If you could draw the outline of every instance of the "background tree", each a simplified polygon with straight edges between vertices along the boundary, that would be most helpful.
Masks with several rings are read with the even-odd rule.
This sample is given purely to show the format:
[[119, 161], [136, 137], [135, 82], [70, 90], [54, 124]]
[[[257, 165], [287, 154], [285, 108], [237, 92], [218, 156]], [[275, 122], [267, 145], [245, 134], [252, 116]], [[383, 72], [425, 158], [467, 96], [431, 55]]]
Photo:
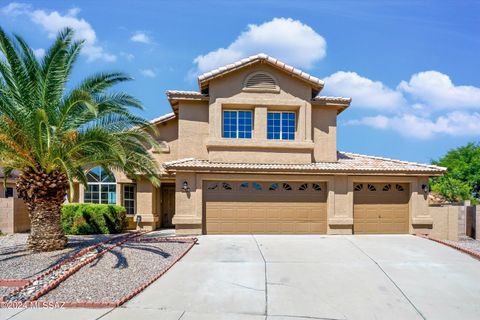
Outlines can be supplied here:
[[131, 79], [122, 73], [98, 73], [85, 79], [68, 91], [66, 87], [83, 42], [73, 40], [73, 30], [66, 29], [60, 33], [41, 61], [36, 59], [32, 50], [20, 36], [10, 38], [0, 27], [0, 165], [7, 177], [14, 169], [21, 172], [16, 186], [19, 197], [25, 200], [31, 218], [31, 231], [28, 241], [29, 248], [38, 251], [49, 251], [63, 248], [67, 241], [60, 224], [60, 209], [75, 180], [86, 185], [85, 168], [89, 166], [101, 166], [109, 170], [120, 170], [133, 177], [142, 175], [151, 179], [154, 184], [159, 184], [157, 165], [147, 149], [158, 147], [148, 123], [142, 118], [131, 113], [130, 109], [143, 107], [138, 100], [123, 92], [109, 93], [112, 86]]
[[480, 197], [480, 145], [477, 143], [470, 143], [465, 146], [450, 150], [447, 154], [438, 160], [431, 162], [433, 164], [449, 168], [447, 172], [443, 177], [436, 177], [431, 179], [431, 184], [432, 190], [440, 193], [449, 201], [472, 200], [476, 202]]

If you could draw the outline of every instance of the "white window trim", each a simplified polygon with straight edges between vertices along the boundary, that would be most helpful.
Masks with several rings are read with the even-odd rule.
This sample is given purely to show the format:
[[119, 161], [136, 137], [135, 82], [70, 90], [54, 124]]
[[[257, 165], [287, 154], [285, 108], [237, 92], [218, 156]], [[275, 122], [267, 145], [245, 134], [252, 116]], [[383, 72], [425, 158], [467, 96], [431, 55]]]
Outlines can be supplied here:
[[[123, 184], [122, 189], [123, 206], [126, 208], [125, 204], [125, 200], [132, 201], [133, 201], [133, 214], [135, 215], [137, 211], [136, 206], [137, 201], [136, 200], [136, 185], [134, 184]], [[130, 186], [133, 187], [133, 192], [134, 196], [133, 199], [126, 199], [125, 196], [125, 188], [126, 186]]]
[[[253, 130], [254, 118], [253, 120], [254, 112], [251, 110], [243, 110], [229, 109], [225, 109], [223, 110], [222, 111], [222, 138], [227, 139], [252, 139], [253, 137]], [[252, 125], [251, 123], [252, 129], [251, 134], [252, 138], [240, 138], [238, 137], [239, 133], [239, 118], [238, 113], [241, 112], [249, 112], [251, 113]], [[224, 136], [225, 130], [224, 131], [225, 123], [225, 118], [224, 113], [227, 112], [236, 112], [237, 115], [236, 120], [236, 127], [237, 129], [235, 133], [236, 137], [226, 137]]]
[[[104, 185], [115, 185], [115, 189], [117, 183], [115, 182], [89, 182], [88, 181], [87, 186], [92, 185], [99, 185], [98, 192], [90, 192], [91, 193], [98, 193], [99, 197], [99, 202], [86, 202], [85, 197], [85, 193], [89, 192], [89, 191], [88, 192], [86, 187], [84, 190], [84, 197], [83, 202], [85, 203], [102, 204], [101, 199], [101, 186]], [[115, 197], [115, 202], [109, 202], [106, 204], [112, 204], [114, 205], [118, 203], [116, 203], [116, 199]], [[116, 194], [116, 191], [115, 192]]]
[[[97, 181], [89, 182], [88, 179], [88, 173], [92, 170], [96, 168], [96, 166], [88, 171], [87, 172], [87, 185], [85, 188], [84, 186], [83, 203], [85, 203], [102, 204], [101, 193], [102, 193], [101, 188], [101, 186], [106, 185], [111, 186], [111, 185], [115, 186], [115, 197], [114, 202], [110, 202], [110, 198], [106, 198], [108, 202], [105, 204], [111, 204], [116, 205], [117, 203], [117, 182], [115, 176], [109, 171], [105, 169], [101, 168], [101, 170], [102, 170], [108, 174], [112, 175], [115, 181], [111, 182], [107, 182]], [[98, 202], [93, 202], [92, 203], [91, 198], [89, 202], [86, 201], [86, 193], [90, 193], [93, 194], [98, 193]], [[88, 192], [88, 186], [92, 185], [97, 185], [98, 187], [98, 192]]]
[[[295, 141], [297, 136], [297, 113], [294, 111], [267, 111], [267, 140], [276, 140], [291, 141]], [[283, 132], [282, 120], [282, 116], [280, 116], [280, 138], [278, 139], [268, 139], [268, 114], [270, 113], [281, 113], [279, 114], [288, 113], [292, 113], [295, 115], [294, 120], [295, 123], [294, 124], [295, 131], [294, 132], [294, 139], [284, 139], [282, 138]]]

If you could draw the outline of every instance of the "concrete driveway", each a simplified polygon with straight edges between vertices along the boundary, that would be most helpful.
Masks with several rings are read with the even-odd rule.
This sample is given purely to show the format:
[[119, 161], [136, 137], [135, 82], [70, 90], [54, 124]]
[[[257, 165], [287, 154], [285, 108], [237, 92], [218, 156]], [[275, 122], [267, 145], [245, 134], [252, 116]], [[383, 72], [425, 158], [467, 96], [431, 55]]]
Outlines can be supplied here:
[[[460, 252], [428, 240], [412, 236], [379, 236], [202, 236], [196, 246], [177, 264], [161, 278], [124, 306], [113, 310], [76, 310], [77, 317], [83, 314], [85, 319], [208, 319], [444, 319], [480, 319], [480, 262]], [[35, 311], [26, 310], [11, 319], [28, 319]], [[42, 310], [44, 315], [54, 315]]]

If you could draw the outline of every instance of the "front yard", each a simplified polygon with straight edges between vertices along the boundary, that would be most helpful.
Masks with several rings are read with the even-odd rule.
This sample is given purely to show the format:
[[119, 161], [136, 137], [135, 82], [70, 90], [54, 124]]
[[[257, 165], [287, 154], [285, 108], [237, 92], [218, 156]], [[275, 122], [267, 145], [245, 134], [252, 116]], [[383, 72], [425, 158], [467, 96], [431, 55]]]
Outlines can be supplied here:
[[0, 296], [4, 302], [16, 302], [47, 301], [73, 306], [85, 306], [86, 304], [100, 306], [115, 306], [123, 303], [142, 290], [165, 272], [193, 246], [195, 239], [187, 238], [183, 239], [167, 237], [158, 233], [128, 233], [119, 235], [69, 236], [69, 245], [63, 250], [50, 252], [32, 253], [26, 249], [27, 234], [15, 234], [0, 238]]

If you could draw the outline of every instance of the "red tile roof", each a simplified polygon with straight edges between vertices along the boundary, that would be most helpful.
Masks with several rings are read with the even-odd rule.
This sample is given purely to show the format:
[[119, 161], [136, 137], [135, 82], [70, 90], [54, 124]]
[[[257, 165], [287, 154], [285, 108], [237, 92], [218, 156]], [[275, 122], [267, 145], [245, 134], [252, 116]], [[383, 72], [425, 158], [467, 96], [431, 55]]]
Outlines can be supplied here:
[[236, 163], [214, 162], [190, 158], [167, 162], [163, 166], [167, 171], [174, 170], [186, 170], [207, 171], [211, 170], [220, 171], [228, 171], [233, 170], [237, 171], [286, 172], [315, 173], [375, 173], [396, 174], [400, 173], [423, 174], [437, 175], [445, 172], [446, 168], [433, 165], [422, 164], [385, 158], [357, 154], [344, 152], [338, 152], [338, 161], [334, 162], [320, 162], [304, 164], [279, 164], [257, 163]]

